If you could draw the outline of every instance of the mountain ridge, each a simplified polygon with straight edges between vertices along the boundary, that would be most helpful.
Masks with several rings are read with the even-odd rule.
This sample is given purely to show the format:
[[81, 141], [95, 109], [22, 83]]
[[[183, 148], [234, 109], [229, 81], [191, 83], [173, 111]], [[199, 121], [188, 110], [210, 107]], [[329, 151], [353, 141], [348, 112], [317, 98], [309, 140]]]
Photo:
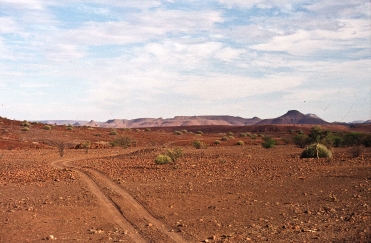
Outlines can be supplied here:
[[325, 121], [316, 115], [311, 113], [307, 114], [304, 114], [296, 110], [290, 110], [283, 115], [276, 118], [266, 119], [262, 119], [257, 117], [249, 118], [243, 118], [238, 116], [222, 115], [211, 115], [189, 116], [176, 116], [172, 118], [146, 118], [124, 119], [111, 119], [104, 122], [75, 120], [51, 120], [41, 121], [39, 122], [50, 124], [64, 125], [71, 124], [75, 126], [84, 126], [110, 128], [133, 128], [156, 127], [160, 127], [205, 126], [213, 125], [228, 126], [237, 126], [260, 125], [291, 124], [311, 124], [316, 125], [325, 124], [329, 124], [329, 122]]
[[[50, 120], [38, 121], [47, 124], [65, 125], [97, 127], [110, 128], [136, 128], [159, 127], [174, 127], [197, 126], [238, 126], [261, 125], [271, 125], [288, 124], [295, 125], [299, 124], [306, 125], [315, 125], [336, 124], [336, 122], [330, 123], [322, 119], [315, 114], [312, 113], [304, 114], [296, 110], [289, 110], [288, 112], [281, 116], [275, 118], [263, 119], [258, 117], [248, 118], [244, 118], [239, 116], [223, 115], [175, 116], [172, 118], [146, 118], [124, 119], [112, 119], [102, 122], [91, 120], [92, 121], [74, 120]], [[340, 123], [344, 125], [363, 124], [370, 124], [371, 120], [361, 121], [346, 123]]]

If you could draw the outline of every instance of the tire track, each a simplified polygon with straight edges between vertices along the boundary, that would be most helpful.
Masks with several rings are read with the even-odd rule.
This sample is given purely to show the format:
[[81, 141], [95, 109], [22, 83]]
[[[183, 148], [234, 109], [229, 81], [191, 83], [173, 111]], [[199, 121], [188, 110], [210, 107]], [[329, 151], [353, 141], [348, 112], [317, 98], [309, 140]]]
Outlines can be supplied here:
[[102, 192], [97, 183], [88, 175], [76, 167], [67, 164], [80, 159], [78, 159], [70, 159], [60, 160], [52, 162], [52, 166], [58, 169], [64, 169], [68, 168], [73, 170], [77, 172], [81, 178], [85, 181], [89, 188], [92, 193], [96, 196], [98, 200], [105, 208], [106, 212], [109, 216], [110, 220], [119, 225], [121, 229], [125, 230], [132, 241], [138, 243], [145, 243], [147, 242], [141, 235], [135, 227], [128, 221], [125, 218], [118, 209], [114, 202]]
[[[183, 237], [164, 224], [163, 222], [159, 220], [154, 216], [141, 204], [134, 198], [128, 192], [118, 185], [112, 181], [106, 176], [102, 173], [94, 169], [88, 168], [84, 168], [88, 173], [93, 175], [96, 179], [102, 181], [106, 186], [114, 191], [122, 197], [125, 203], [130, 205], [129, 207], [134, 209], [137, 214], [148, 224], [150, 224], [158, 230], [161, 234], [165, 235], [169, 238], [178, 243], [183, 243], [188, 242], [183, 239]], [[166, 243], [169, 242], [168, 239], [167, 239]]]
[[[99, 171], [91, 168], [81, 168], [73, 165], [72, 162], [84, 159], [100, 158], [106, 156], [92, 157], [88, 156], [83, 158], [67, 159], [56, 160], [51, 163], [52, 166], [58, 169], [65, 169], [67, 168], [76, 171], [87, 184], [91, 192], [97, 197], [99, 201], [105, 208], [110, 220], [114, 222], [127, 232], [127, 236], [130, 237], [131, 241], [140, 243], [149, 242], [174, 242], [185, 243], [190, 241], [185, 240], [181, 235], [173, 230], [163, 222], [158, 219], [153, 215], [129, 193], [110, 179], [105, 175]], [[113, 191], [119, 197], [109, 196]], [[113, 157], [117, 155], [109, 155]]]

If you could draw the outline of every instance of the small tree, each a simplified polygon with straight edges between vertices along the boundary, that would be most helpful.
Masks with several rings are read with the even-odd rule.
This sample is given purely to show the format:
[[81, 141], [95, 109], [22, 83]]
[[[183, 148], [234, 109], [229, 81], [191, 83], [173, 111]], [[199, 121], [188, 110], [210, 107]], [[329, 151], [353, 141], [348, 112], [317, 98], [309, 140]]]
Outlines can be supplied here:
[[85, 150], [86, 154], [88, 154], [88, 151], [91, 146], [91, 142], [89, 141], [87, 141], [82, 144]]
[[177, 162], [179, 159], [179, 158], [183, 157], [183, 152], [181, 148], [176, 148], [173, 150], [167, 150], [167, 157], [168, 155], [171, 159], [173, 163], [174, 169], [177, 168]]
[[55, 141], [55, 146], [57, 147], [60, 157], [64, 157], [65, 154], [66, 144], [64, 141], [57, 141], [56, 143]]

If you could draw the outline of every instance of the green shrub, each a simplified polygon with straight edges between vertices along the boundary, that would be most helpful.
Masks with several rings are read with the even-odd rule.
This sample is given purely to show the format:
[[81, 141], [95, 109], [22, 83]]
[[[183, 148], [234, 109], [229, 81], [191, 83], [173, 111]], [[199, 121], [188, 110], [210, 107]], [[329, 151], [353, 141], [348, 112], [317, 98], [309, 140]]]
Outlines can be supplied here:
[[333, 136], [333, 146], [336, 147], [340, 147], [343, 143], [343, 137], [336, 135], [337, 136]]
[[251, 137], [251, 139], [256, 139], [257, 138], [257, 134], [252, 134]]
[[223, 141], [227, 141], [228, 139], [228, 137], [222, 137], [221, 141], [222, 140]]
[[26, 121], [23, 121], [21, 125], [21, 126], [25, 127], [29, 127], [32, 125], [28, 122]]
[[174, 134], [177, 135], [182, 135], [182, 132], [180, 131], [175, 131]]
[[24, 127], [20, 130], [23, 131], [29, 131], [29, 127]]
[[202, 142], [198, 140], [197, 141], [193, 141], [192, 144], [193, 147], [197, 149], [200, 149], [204, 147], [204, 146], [203, 142]]
[[49, 125], [45, 125], [44, 128], [44, 130], [51, 130], [51, 126]]
[[188, 131], [187, 130], [183, 130], [180, 132], [184, 133], [188, 133]]
[[241, 146], [245, 145], [244, 144], [244, 142], [240, 140], [240, 141], [237, 142], [236, 145]]
[[231, 132], [229, 132], [228, 131], [227, 136], [233, 136], [235, 135]]
[[299, 134], [304, 134], [304, 131], [302, 130], [297, 130], [295, 131]]
[[371, 147], [371, 134], [367, 134], [362, 140], [362, 144], [366, 147]]
[[234, 136], [228, 136], [229, 139], [234, 139]]
[[136, 141], [131, 139], [130, 137], [119, 137], [121, 138], [116, 138], [115, 140], [111, 142], [111, 145], [115, 147], [121, 147], [128, 148], [126, 147], [136, 146]]
[[267, 136], [263, 138], [264, 140], [263, 144], [262, 142], [263, 147], [268, 148], [273, 148], [275, 146], [276, 142], [274, 139], [268, 136]]
[[303, 148], [307, 145], [308, 137], [307, 135], [303, 134], [298, 134], [294, 136], [293, 139], [294, 144], [302, 148]]
[[300, 158], [332, 158], [332, 153], [325, 145], [316, 143], [318, 144], [312, 144], [306, 147], [301, 154]]
[[150, 132], [152, 130], [149, 128], [145, 128], [146, 133], [147, 132]]
[[201, 131], [196, 131], [196, 134], [200, 134], [200, 135], [204, 133]]
[[284, 137], [283, 136], [282, 140], [285, 144], [289, 144], [290, 142], [290, 138]]
[[170, 157], [166, 155], [160, 154], [161, 155], [157, 155], [157, 157], [155, 159], [155, 163], [159, 165], [167, 164], [172, 162], [172, 159]]
[[219, 140], [215, 140], [214, 143], [216, 145], [220, 145], [221, 143], [221, 141]]
[[73, 126], [69, 125], [68, 125], [66, 129], [69, 130], [73, 130]]
[[240, 132], [239, 137], [247, 137], [247, 134], [243, 133], [241, 133]]
[[111, 131], [110, 131], [109, 135], [117, 135], [117, 131], [113, 130]]
[[351, 132], [346, 134], [345, 134], [343, 138], [343, 144], [346, 146], [359, 146], [361, 143], [363, 134], [360, 132]]

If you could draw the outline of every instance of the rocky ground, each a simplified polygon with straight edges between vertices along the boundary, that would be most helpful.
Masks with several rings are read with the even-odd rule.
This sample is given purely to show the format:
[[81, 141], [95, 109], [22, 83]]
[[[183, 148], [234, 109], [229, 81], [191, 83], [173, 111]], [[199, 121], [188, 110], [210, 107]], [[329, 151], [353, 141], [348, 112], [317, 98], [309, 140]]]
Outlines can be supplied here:
[[[65, 133], [64, 140], [75, 143], [96, 137], [100, 133], [99, 139], [105, 141], [112, 139], [104, 130], [84, 132], [80, 130], [70, 134], [63, 130], [50, 132], [40, 130], [25, 134], [6, 127], [7, 132], [0, 141], [3, 147], [0, 152], [0, 242], [42, 242], [49, 240], [64, 242], [371, 242], [371, 150], [364, 147], [361, 156], [353, 157], [350, 148], [334, 148], [334, 159], [300, 159], [301, 147], [282, 143], [271, 149], [262, 148], [260, 139], [243, 138], [245, 146], [235, 146], [236, 138], [216, 146], [209, 145], [223, 134], [214, 133], [197, 136], [193, 134], [178, 136], [168, 132], [125, 132], [138, 142], [136, 147], [90, 149], [87, 154], [84, 149], [67, 149], [62, 159], [56, 148], [42, 142], [46, 139], [53, 140]], [[157, 155], [178, 147], [183, 149], [183, 157], [175, 164], [157, 165], [153, 162]], [[196, 139], [203, 141], [210, 146], [202, 149], [194, 149], [190, 143]]]

